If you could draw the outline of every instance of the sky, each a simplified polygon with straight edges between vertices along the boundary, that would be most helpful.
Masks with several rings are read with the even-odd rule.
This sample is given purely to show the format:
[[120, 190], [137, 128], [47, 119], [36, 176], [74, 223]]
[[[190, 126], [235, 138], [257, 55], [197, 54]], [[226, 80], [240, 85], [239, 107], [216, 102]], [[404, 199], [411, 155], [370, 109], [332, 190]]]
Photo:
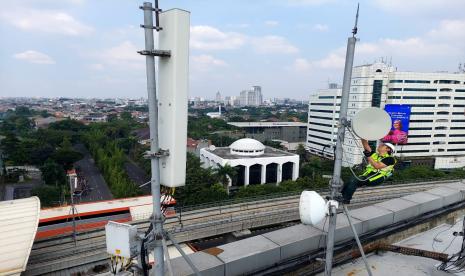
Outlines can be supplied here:
[[[201, 97], [213, 99], [218, 90], [224, 96], [239, 95], [240, 91], [255, 85], [261, 86], [264, 98], [292, 98], [305, 100], [318, 89], [327, 87], [328, 82], [341, 83], [347, 38], [351, 35], [357, 2], [349, 0], [190, 0], [160, 0], [160, 9], [180, 8], [191, 12], [190, 57], [190, 97]], [[143, 30], [139, 26], [143, 21], [143, 14], [139, 7], [143, 1], [127, 0], [0, 0], [2, 7], [0, 11], [0, 97], [37, 97], [138, 98], [147, 96], [144, 58], [135, 52], [144, 48]], [[400, 71], [432, 72], [437, 71], [457, 71], [458, 63], [465, 63], [465, 0], [361, 0], [358, 39], [354, 65], [371, 63], [382, 58], [389, 61]]]

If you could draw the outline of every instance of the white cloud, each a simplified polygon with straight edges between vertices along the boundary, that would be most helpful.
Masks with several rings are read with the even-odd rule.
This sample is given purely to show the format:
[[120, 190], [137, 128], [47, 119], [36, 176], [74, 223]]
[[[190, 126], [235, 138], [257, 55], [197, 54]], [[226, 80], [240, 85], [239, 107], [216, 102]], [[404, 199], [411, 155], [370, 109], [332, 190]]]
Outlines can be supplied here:
[[96, 71], [100, 71], [105, 69], [105, 66], [104, 65], [99, 63], [94, 63], [96, 64], [92, 64], [88, 67], [91, 67], [89, 68]]
[[84, 35], [92, 32], [93, 28], [82, 23], [66, 12], [53, 10], [19, 9], [13, 11], [3, 12], [0, 13], [0, 19], [22, 30], [39, 32], [60, 34], [74, 36]]
[[136, 52], [140, 50], [132, 41], [124, 41], [116, 46], [102, 51], [102, 53], [96, 55], [99, 60], [105, 65], [111, 65], [112, 68], [117, 67], [121, 69], [140, 69], [144, 68], [145, 63], [143, 57]]
[[308, 6], [306, 5], [312, 6], [316, 6], [325, 4], [333, 2], [335, 2], [335, 0], [287, 0], [287, 3], [291, 5], [304, 6]]
[[337, 69], [344, 68], [345, 60], [345, 56], [341, 55], [337, 52], [333, 52], [324, 58], [315, 62], [314, 61], [315, 66], [326, 69]]
[[267, 54], [273, 53], [284, 54], [291, 54], [299, 52], [299, 49], [287, 41], [284, 37], [278, 36], [265, 36], [252, 39], [252, 44], [254, 48], [258, 53]]
[[291, 69], [298, 72], [306, 72], [310, 70], [312, 66], [311, 62], [306, 59], [302, 58], [299, 58], [295, 59]]
[[14, 58], [32, 63], [39, 64], [55, 64], [55, 61], [49, 56], [43, 53], [33, 50], [27, 50], [27, 51], [19, 53], [13, 55]]
[[463, 10], [465, 10], [465, 2], [462, 0], [446, 0], [448, 1], [440, 0], [407, 0], [409, 1], [401, 0], [375, 0], [374, 2], [376, 6], [377, 6], [383, 10], [397, 14], [405, 15], [420, 16], [426, 16], [424, 15], [439, 17], [437, 16], [446, 18], [450, 16], [463, 16]]
[[279, 25], [279, 22], [277, 21], [272, 20], [268, 20], [264, 22], [265, 25], [269, 27], [274, 27]]
[[204, 71], [204, 72], [213, 70], [214, 69], [220, 67], [225, 67], [229, 65], [223, 60], [212, 57], [214, 56], [208, 55], [199, 55], [197, 56], [191, 56], [191, 60], [190, 62], [191, 66], [194, 70], [195, 71]]
[[204, 50], [224, 50], [237, 49], [245, 44], [246, 37], [240, 33], [230, 32], [223, 32], [215, 28], [210, 26], [201, 25], [191, 27], [190, 45], [193, 49]]
[[319, 31], [321, 32], [325, 32], [329, 30], [329, 29], [328, 25], [324, 24], [316, 24], [313, 26], [313, 30]]
[[432, 40], [438, 40], [447, 41], [453, 43], [459, 43], [463, 46], [465, 43], [465, 20], [444, 20], [440, 22], [438, 27], [433, 29], [428, 33], [428, 37]]

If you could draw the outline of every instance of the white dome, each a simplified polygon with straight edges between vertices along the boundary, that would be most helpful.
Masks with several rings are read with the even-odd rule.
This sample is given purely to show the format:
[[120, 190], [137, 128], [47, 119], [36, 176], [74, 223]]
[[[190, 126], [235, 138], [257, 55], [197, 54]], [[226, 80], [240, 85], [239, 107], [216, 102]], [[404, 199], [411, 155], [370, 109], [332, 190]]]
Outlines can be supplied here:
[[247, 138], [243, 138], [234, 142], [229, 146], [231, 151], [231, 154], [242, 155], [250, 155], [255, 156], [260, 155], [264, 153], [265, 147], [262, 143], [254, 139]]

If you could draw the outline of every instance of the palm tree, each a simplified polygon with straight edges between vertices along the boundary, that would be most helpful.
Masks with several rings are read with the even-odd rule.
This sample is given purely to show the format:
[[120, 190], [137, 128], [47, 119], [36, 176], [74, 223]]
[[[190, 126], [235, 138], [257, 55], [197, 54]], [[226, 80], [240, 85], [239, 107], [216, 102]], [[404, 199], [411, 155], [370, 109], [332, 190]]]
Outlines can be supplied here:
[[235, 168], [230, 166], [229, 164], [225, 164], [224, 166], [218, 165], [219, 166], [214, 169], [214, 174], [223, 185], [225, 188], [226, 190], [230, 181], [236, 176], [237, 172]]

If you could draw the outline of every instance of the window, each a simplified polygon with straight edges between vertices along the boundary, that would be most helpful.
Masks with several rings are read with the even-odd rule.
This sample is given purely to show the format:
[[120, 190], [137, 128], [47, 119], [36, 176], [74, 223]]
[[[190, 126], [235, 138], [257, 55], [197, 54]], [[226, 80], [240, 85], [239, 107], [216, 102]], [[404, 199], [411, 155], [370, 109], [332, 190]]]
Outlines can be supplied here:
[[436, 119], [436, 122], [443, 122], [447, 123], [448, 121], [448, 119]]
[[317, 98], [322, 99], [334, 99], [334, 96], [320, 96]]
[[435, 105], [433, 104], [409, 104], [410, 106], [415, 107], [435, 107]]
[[403, 92], [404, 91], [412, 91], [427, 92], [436, 92], [437, 90], [438, 89], [424, 88], [404, 88]]
[[332, 134], [332, 132], [330, 131], [316, 129], [312, 128], [307, 128], [311, 131], [319, 132], [323, 133]]
[[465, 141], [451, 141], [447, 144], [465, 144]]
[[464, 115], [465, 113], [465, 112], [452, 112], [452, 115]]
[[329, 120], [333, 120], [333, 118], [329, 117], [314, 116], [312, 115], [308, 117], [311, 118], [318, 119]]
[[465, 122], [465, 120], [463, 119], [455, 119], [451, 120], [451, 122]]
[[[465, 92], [465, 89], [456, 89], [455, 92]], [[465, 83], [464, 82], [464, 84], [465, 84]]]
[[439, 96], [438, 99], [451, 99], [451, 97], [449, 96]]
[[465, 100], [465, 97], [454, 97], [455, 100]]
[[333, 110], [326, 110], [314, 109], [310, 109], [310, 112], [316, 112], [329, 113], [333, 113]]
[[435, 127], [435, 130], [447, 130], [447, 126], [437, 126], [439, 127]]
[[427, 153], [430, 151], [428, 150], [399, 150], [400, 153]]
[[430, 81], [428, 80], [406, 80], [403, 82], [408, 83], [430, 83]]
[[372, 106], [375, 107], [380, 107], [381, 102], [381, 98], [383, 81], [381, 80], [374, 80], [373, 84], [372, 99]]
[[465, 137], [465, 134], [449, 134], [449, 137]]
[[435, 134], [434, 137], [446, 137], [446, 134]]
[[449, 129], [454, 130], [464, 130], [465, 128], [465, 127], [452, 127]]
[[438, 104], [438, 107], [450, 107], [450, 104]]
[[465, 148], [462, 148], [458, 149], [448, 149], [449, 152], [461, 151], [465, 151]]
[[437, 115], [449, 115], [449, 112], [445, 111], [441, 111], [437, 112]]
[[[432, 128], [430, 127], [411, 127], [408, 129], [413, 130], [432, 130]], [[427, 137], [430, 137], [430, 135], [427, 135]], [[411, 136], [415, 136], [417, 135], [413, 135]], [[410, 134], [409, 137], [411, 137]], [[419, 136], [421, 136], [420, 134]]]
[[388, 99], [401, 99], [401, 96], [388, 96]]
[[428, 142], [409, 142], [408, 145], [430, 145], [430, 143]]
[[378, 72], [378, 73], [383, 71], [381, 69], [377, 69], [376, 72]]
[[403, 83], [403, 80], [390, 80], [390, 83]]
[[453, 90], [449, 88], [448, 88], [441, 88], [440, 91], [445, 92], [449, 92]]
[[334, 106], [334, 104], [332, 103], [312, 103], [309, 105], [322, 106]]
[[410, 122], [426, 123], [431, 123], [434, 121], [432, 120], [410, 120]]
[[436, 99], [436, 97], [428, 96], [403, 96], [403, 99], [427, 99], [432, 100]]
[[389, 88], [389, 91], [402, 91], [402, 88]]
[[[427, 138], [431, 137], [431, 135], [408, 135], [408, 138]], [[431, 130], [431, 128], [428, 129]], [[412, 129], [411, 127], [410, 129]]]
[[308, 141], [308, 142], [314, 144], [319, 145], [324, 147], [328, 147], [329, 146], [322, 143], [317, 142], [309, 140]]
[[411, 112], [411, 115], [434, 115], [434, 112]]
[[434, 83], [445, 84], [460, 84], [460, 81], [454, 80], [435, 80]]
[[318, 125], [328, 127], [332, 127], [332, 125], [328, 124], [314, 122], [310, 122], [309, 125]]
[[453, 105], [453, 107], [465, 107], [465, 105], [459, 104], [461, 105]]
[[316, 135], [309, 134], [308, 136], [311, 137], [324, 140], [329, 141], [331, 141], [330, 138], [323, 137]]

